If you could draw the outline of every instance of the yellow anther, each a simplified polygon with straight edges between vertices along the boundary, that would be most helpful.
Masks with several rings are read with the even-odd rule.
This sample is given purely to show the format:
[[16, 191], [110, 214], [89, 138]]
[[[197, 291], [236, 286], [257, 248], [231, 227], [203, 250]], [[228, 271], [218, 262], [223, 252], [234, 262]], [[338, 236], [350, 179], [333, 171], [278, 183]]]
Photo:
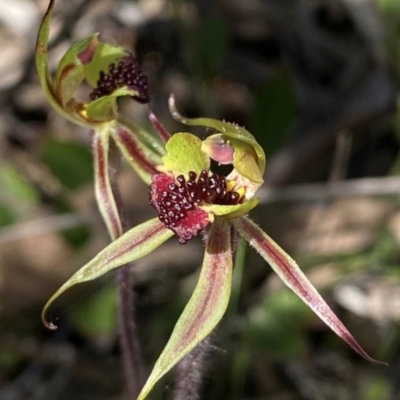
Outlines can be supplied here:
[[233, 190], [236, 185], [236, 181], [232, 180], [230, 181], [228, 181], [226, 187], [226, 191], [228, 191], [228, 192]]

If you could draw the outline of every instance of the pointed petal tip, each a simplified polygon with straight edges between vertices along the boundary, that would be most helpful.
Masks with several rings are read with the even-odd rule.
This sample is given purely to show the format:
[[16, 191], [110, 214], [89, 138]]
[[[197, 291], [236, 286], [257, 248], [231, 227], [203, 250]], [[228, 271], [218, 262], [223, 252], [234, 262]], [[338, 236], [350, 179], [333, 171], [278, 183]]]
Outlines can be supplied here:
[[353, 350], [354, 350], [366, 360], [372, 363], [386, 366], [390, 365], [386, 362], [378, 360], [375, 359], [370, 356], [357, 344], [357, 346], [352, 346], [354, 345], [346, 341], [350, 346]]
[[45, 307], [43, 311], [41, 316], [42, 322], [45, 326], [48, 329], [54, 331], [58, 329], [58, 326], [47, 320], [45, 313], [46, 313], [47, 307]]
[[369, 356], [367, 360], [375, 364], [386, 366], [390, 365], [389, 364], [389, 363], [382, 361], [374, 359], [370, 357]]

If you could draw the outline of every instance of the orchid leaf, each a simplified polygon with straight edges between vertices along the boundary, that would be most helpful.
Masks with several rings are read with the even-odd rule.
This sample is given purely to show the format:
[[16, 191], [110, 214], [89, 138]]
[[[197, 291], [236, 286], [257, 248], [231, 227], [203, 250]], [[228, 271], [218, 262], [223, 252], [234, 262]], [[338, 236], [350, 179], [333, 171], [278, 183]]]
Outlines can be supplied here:
[[257, 164], [262, 176], [264, 172], [266, 163], [264, 150], [262, 148], [255, 139], [253, 135], [245, 129], [235, 124], [209, 118], [189, 118], [182, 116], [176, 108], [175, 99], [172, 94], [169, 99], [169, 105], [170, 111], [174, 119], [186, 125], [195, 126], [202, 126], [215, 129], [218, 132], [223, 134], [228, 139], [233, 140], [237, 140], [241, 142], [246, 143], [252, 147], [257, 157]]
[[135, 132], [131, 131], [128, 126], [124, 126], [121, 124], [117, 123], [112, 130], [112, 136], [125, 158], [130, 164], [146, 184], [151, 184], [151, 175], [158, 173], [156, 166], [162, 163], [161, 158], [153, 149], [146, 147], [138, 137]]
[[85, 71], [84, 64], [90, 62], [96, 49], [98, 33], [74, 43], [70, 47], [63, 57], [57, 69], [55, 83], [56, 81], [57, 92], [63, 106], [69, 101], [85, 77]]
[[269, 264], [287, 286], [298, 296], [342, 339], [359, 354], [367, 360], [371, 362], [385, 364], [370, 357], [363, 349], [335, 314], [301, 270], [293, 259], [282, 249], [262, 230], [253, 222], [246, 217], [242, 217], [233, 221], [233, 224], [239, 232], [260, 254]]
[[160, 172], [171, 173], [175, 176], [183, 174], [187, 178], [190, 171], [194, 171], [198, 176], [202, 170], [209, 170], [210, 166], [210, 160], [207, 154], [202, 151], [202, 143], [200, 139], [189, 133], [177, 133], [171, 137], [171, 138], [166, 144], [167, 155], [162, 158], [164, 164], [158, 167]]
[[174, 234], [173, 232], [165, 227], [165, 225], [156, 218], [154, 218], [133, 228], [120, 237], [109, 245], [99, 253], [95, 257], [79, 270], [66, 282], [57, 291], [46, 304], [42, 312], [42, 319], [45, 325], [51, 329], [56, 329], [56, 326], [46, 320], [46, 314], [49, 307], [60, 295], [73, 286], [80, 283], [92, 280], [101, 276], [110, 271], [127, 263], [143, 257], [153, 251]]
[[157, 381], [173, 367], [212, 331], [221, 319], [225, 312], [230, 298], [232, 275], [232, 259], [230, 243], [230, 223], [217, 219], [210, 229], [203, 264], [198, 283], [184, 311], [176, 324], [168, 343], [156, 363], [152, 372], [140, 394], [138, 400], [144, 400]]
[[90, 63], [85, 64], [85, 72], [86, 80], [91, 87], [95, 88], [99, 79], [101, 71], [108, 73], [110, 64], [118, 64], [119, 61], [125, 57], [130, 55], [130, 53], [119, 46], [113, 46], [103, 42], [98, 42], [95, 52], [92, 59]]
[[116, 239], [117, 237], [121, 236], [123, 231], [117, 206], [111, 186], [109, 174], [109, 165], [108, 161], [109, 153], [109, 132], [106, 125], [102, 131], [98, 131], [93, 136], [93, 147], [95, 179], [95, 195], [99, 209], [108, 231], [112, 239]]
[[202, 205], [202, 209], [219, 217], [226, 219], [230, 219], [239, 217], [248, 214], [259, 202], [259, 198], [253, 198], [244, 203], [235, 205], [217, 205], [219, 204]]

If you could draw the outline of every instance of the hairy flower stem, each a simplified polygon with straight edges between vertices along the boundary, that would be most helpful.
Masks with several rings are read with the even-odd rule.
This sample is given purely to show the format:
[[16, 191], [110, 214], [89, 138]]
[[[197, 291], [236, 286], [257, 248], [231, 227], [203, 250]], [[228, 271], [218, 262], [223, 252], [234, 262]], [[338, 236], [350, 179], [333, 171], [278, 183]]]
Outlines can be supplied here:
[[[131, 271], [131, 264], [127, 264], [116, 270], [116, 280], [118, 288], [119, 300], [118, 318], [119, 322], [120, 347], [122, 355], [126, 387], [130, 398], [136, 398], [141, 390], [144, 380], [144, 372], [141, 354], [140, 343], [138, 337], [136, 321], [135, 296], [133, 289], [133, 279]], [[109, 167], [110, 171], [109, 176], [123, 231], [126, 231], [129, 226], [117, 182], [118, 172], [120, 168], [121, 157], [115, 146], [111, 144], [110, 149], [110, 162]], [[113, 241], [119, 236], [114, 232], [109, 232]]]
[[122, 354], [125, 378], [127, 388], [130, 398], [137, 398], [143, 383], [143, 371], [140, 344], [138, 339], [136, 321], [135, 308], [134, 303], [135, 297], [133, 289], [133, 281], [129, 263], [116, 271], [116, 280], [118, 285], [119, 297], [119, 324], [120, 346]]
[[201, 342], [187, 355], [180, 361], [177, 367], [177, 373], [175, 383], [174, 400], [199, 400], [201, 396], [202, 382], [203, 373], [205, 368], [205, 364], [204, 362], [208, 354], [211, 347], [210, 344], [211, 340], [210, 335]]

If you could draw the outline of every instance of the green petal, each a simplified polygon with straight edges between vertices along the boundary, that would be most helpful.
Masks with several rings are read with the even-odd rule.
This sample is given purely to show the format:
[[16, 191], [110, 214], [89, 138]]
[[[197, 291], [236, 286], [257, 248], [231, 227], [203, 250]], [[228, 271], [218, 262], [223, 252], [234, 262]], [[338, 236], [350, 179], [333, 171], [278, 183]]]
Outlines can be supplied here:
[[260, 254], [270, 265], [286, 285], [308, 305], [336, 334], [353, 348], [356, 352], [369, 361], [376, 363], [383, 363], [373, 359], [367, 354], [331, 309], [315, 288], [307, 278], [293, 259], [282, 249], [262, 230], [253, 222], [246, 217], [243, 217], [233, 221], [234, 226], [239, 232]]
[[94, 171], [95, 173], [95, 194], [98, 206], [101, 214], [111, 238], [114, 239], [122, 235], [123, 232], [117, 205], [114, 196], [109, 177], [109, 165], [108, 161], [109, 151], [109, 132], [106, 125], [102, 131], [95, 131], [93, 138]]
[[195, 126], [202, 126], [215, 129], [217, 131], [223, 134], [227, 139], [236, 140], [244, 144], [248, 144], [254, 151], [257, 158], [257, 162], [261, 175], [264, 175], [266, 161], [264, 151], [255, 139], [253, 135], [245, 129], [235, 124], [208, 118], [187, 118], [182, 116], [178, 111], [175, 104], [175, 99], [172, 94], [169, 99], [169, 105], [170, 111], [174, 119], [186, 125]]
[[212, 224], [209, 232], [203, 264], [198, 283], [190, 300], [178, 321], [173, 331], [170, 339], [155, 365], [153, 370], [137, 400], [145, 399], [157, 381], [175, 365], [212, 331], [221, 319], [225, 312], [230, 298], [232, 275], [232, 259], [230, 243], [230, 222], [219, 220]]
[[97, 43], [97, 38], [98, 34], [94, 34], [94, 35], [79, 41], [72, 44], [61, 60], [56, 73], [56, 84], [57, 92], [63, 106], [69, 101], [85, 77], [85, 71], [84, 64], [90, 61], [94, 54]]
[[209, 170], [210, 166], [210, 160], [207, 154], [202, 151], [202, 143], [200, 139], [192, 134], [188, 133], [177, 133], [172, 136], [166, 144], [166, 148], [167, 154], [162, 158], [163, 164], [158, 168], [160, 172], [171, 173], [175, 176], [183, 174], [187, 179], [189, 171], [194, 171], [198, 176], [202, 170]]
[[135, 227], [113, 242], [99, 253], [95, 257], [79, 270], [66, 282], [57, 291], [46, 304], [42, 312], [42, 319], [45, 325], [51, 329], [56, 329], [56, 326], [46, 320], [46, 313], [50, 305], [63, 293], [71, 287], [79, 283], [92, 280], [103, 275], [111, 270], [138, 259], [148, 254], [154, 250], [174, 234], [171, 230], [167, 229], [163, 223], [158, 220], [157, 217]]
[[225, 219], [231, 219], [240, 217], [249, 213], [259, 202], [259, 198], [253, 198], [248, 201], [242, 204], [232, 205], [220, 205], [214, 204], [201, 206], [202, 209], [217, 216], [222, 217]]

